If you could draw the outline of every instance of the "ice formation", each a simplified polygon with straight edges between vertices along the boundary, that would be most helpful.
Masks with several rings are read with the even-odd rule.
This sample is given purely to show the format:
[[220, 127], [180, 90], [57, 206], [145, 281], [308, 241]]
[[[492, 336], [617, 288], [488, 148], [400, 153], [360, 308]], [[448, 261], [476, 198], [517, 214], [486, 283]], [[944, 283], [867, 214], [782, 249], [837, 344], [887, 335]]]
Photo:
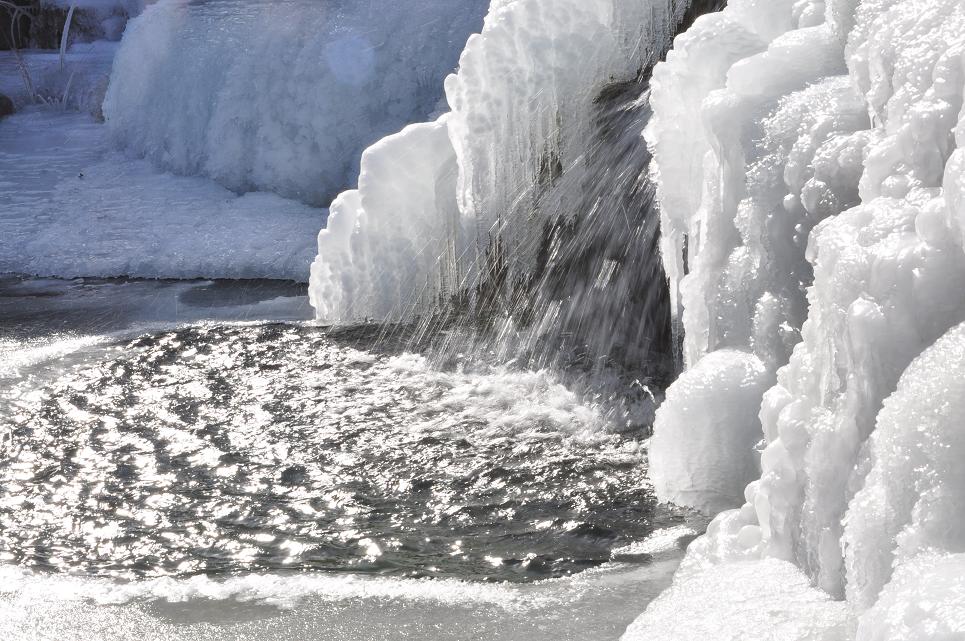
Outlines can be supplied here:
[[371, 143], [431, 114], [437, 107], [443, 77], [453, 69], [469, 34], [478, 29], [487, 4], [486, 0], [417, 0], [320, 3], [310, 0], [203, 2], [163, 0], [149, 7], [129, 25], [116, 60], [103, 111], [116, 142], [174, 173], [207, 176], [236, 191], [265, 190], [315, 206], [327, 206], [336, 193], [354, 183], [359, 152]]
[[[446, 92], [451, 111], [436, 122], [415, 126], [365, 152], [358, 191], [344, 193], [332, 207], [331, 225], [319, 237], [319, 256], [312, 270], [312, 298], [320, 319], [399, 318], [422, 302], [470, 292], [491, 280], [522, 277], [534, 271], [540, 235], [559, 208], [551, 189], [565, 172], [574, 176], [584, 168], [595, 98], [610, 84], [631, 81], [655, 54], [682, 13], [682, 3], [602, 0], [494, 0], [481, 34], [471, 37], [460, 60], [459, 71], [446, 80]], [[411, 225], [398, 208], [412, 215], [407, 203], [420, 211]]]
[[[763, 558], [791, 562], [817, 593], [845, 600], [856, 618], [846, 638], [902, 641], [964, 637], [961, 514], [965, 483], [953, 460], [961, 458], [961, 356], [965, 302], [960, 284], [965, 276], [962, 225], [965, 209], [963, 92], [965, 81], [965, 8], [959, 0], [735, 0], [722, 13], [701, 17], [654, 73], [654, 118], [647, 135], [656, 157], [666, 265], [684, 323], [686, 364], [700, 371], [725, 348], [753, 353], [777, 376], [777, 384], [760, 397], [747, 399], [746, 412], [759, 412], [765, 441], [759, 468], [740, 472], [761, 476], [747, 487], [743, 508], [720, 514], [703, 537], [692, 546], [676, 580], [678, 592]], [[665, 419], [701, 403], [711, 408], [720, 392], [711, 386], [700, 399], [670, 391], [657, 423], [668, 435], [654, 440], [651, 460], [678, 451], [674, 441], [708, 437], [701, 423], [669, 425]], [[684, 618], [709, 616], [703, 605], [671, 592], [626, 637], [648, 639], [667, 609], [685, 608]], [[777, 619], [729, 621], [731, 627], [689, 638], [770, 638], [762, 631]], [[771, 581], [766, 565], [716, 605], [724, 611]], [[839, 638], [832, 632], [801, 631], [781, 639]], [[741, 439], [746, 425], [734, 429], [733, 438]]]
[[[0, 124], [0, 238], [0, 270], [51, 276], [130, 276], [154, 278], [307, 278], [315, 239], [328, 213], [319, 207], [354, 181], [359, 152], [365, 145], [437, 111], [444, 75], [452, 70], [470, 33], [480, 28], [488, 0], [425, 0], [349, 2], [239, 0], [196, 2], [181, 0], [49, 0], [60, 9], [76, 5], [75, 34], [82, 14], [97, 37], [111, 36], [109, 22], [136, 14], [121, 42], [74, 42], [63, 66], [58, 52], [26, 52], [23, 58], [34, 88], [27, 92], [17, 57], [0, 52], [0, 87], [24, 112]], [[108, 118], [103, 128], [74, 110]], [[118, 153], [105, 145], [107, 132]]]
[[763, 438], [757, 410], [761, 396], [773, 382], [773, 376], [755, 355], [728, 350], [721, 350], [711, 354], [681, 376], [670, 389], [664, 410], [659, 412], [651, 445], [650, 476], [656, 490], [663, 499], [682, 505], [689, 505], [711, 513], [742, 505], [744, 487], [755, 478], [753, 471], [757, 464], [754, 446]]
[[[555, 231], [591, 217], [601, 201], [584, 199], [601, 174], [600, 148], [614, 152], [609, 167], [618, 167], [628, 147], [597, 145], [621, 119], [600, 119], [601, 105], [612, 98], [635, 128], [649, 101], [656, 114], [647, 132], [661, 212], [662, 254], [688, 366], [658, 414], [650, 455], [656, 489], [664, 498], [720, 513], [689, 550], [672, 588], [629, 629], [625, 639], [856, 639], [870, 641], [965, 638], [965, 546], [960, 515], [965, 507], [962, 424], [965, 365], [965, 151], [965, 7], [960, 0], [731, 0], [724, 11], [699, 18], [653, 73], [652, 94], [621, 100], [665, 47], [687, 4], [668, 0], [493, 0], [482, 33], [469, 39], [457, 72], [444, 83], [451, 112], [387, 137], [362, 155], [358, 188], [336, 198], [311, 271], [311, 299], [320, 319], [398, 319], [437, 303], [504, 293], [507, 279], [525, 281], [558, 246]], [[105, 110], [116, 137], [150, 159], [178, 172], [206, 174], [237, 190], [261, 188], [320, 203], [349, 180], [353, 155], [364, 143], [436, 108], [431, 83], [450, 68], [469, 23], [459, 21], [439, 40], [424, 37], [425, 20], [403, 2], [371, 21], [372, 3], [339, 8], [340, 32], [322, 11], [312, 20], [263, 20], [293, 10], [297, 2], [247, 4], [229, 35], [217, 32], [219, 3], [196, 4], [167, 0], [145, 12], [124, 43]], [[383, 28], [404, 51], [371, 51], [357, 30], [363, 22]], [[370, 82], [381, 55], [403, 54], [389, 75], [399, 83]], [[616, 263], [604, 261], [590, 270], [597, 290], [612, 287]], [[439, 1], [432, 16], [467, 16], [464, 5]], [[382, 104], [395, 97], [386, 113], [351, 112], [353, 103]], [[560, 306], [537, 322], [564, 323], [570, 312]], [[278, 95], [299, 108], [279, 114]], [[318, 166], [341, 167], [319, 182]], [[171, 46], [174, 34], [187, 34], [186, 47]], [[427, 61], [431, 68], [412, 70], [412, 59]], [[638, 189], [631, 174], [618, 188]]]
[[496, 338], [484, 348], [536, 367], [565, 363], [598, 370], [608, 365], [633, 367], [645, 377], [661, 378], [672, 369], [669, 293], [657, 247], [659, 216], [654, 213], [652, 184], [645, 178], [651, 154], [639, 140], [649, 116], [648, 85], [653, 64], [664, 55], [673, 35], [695, 15], [722, 5], [720, 0], [681, 2], [674, 0], [496, 0], [491, 6], [482, 33], [469, 39], [457, 72], [445, 80], [450, 111], [433, 123], [419, 124], [369, 149], [363, 156], [359, 189], [342, 195], [333, 205], [329, 228], [320, 233], [318, 255], [311, 272], [310, 295], [318, 317], [326, 321], [393, 320], [419, 317], [426, 323], [458, 317], [490, 325]]

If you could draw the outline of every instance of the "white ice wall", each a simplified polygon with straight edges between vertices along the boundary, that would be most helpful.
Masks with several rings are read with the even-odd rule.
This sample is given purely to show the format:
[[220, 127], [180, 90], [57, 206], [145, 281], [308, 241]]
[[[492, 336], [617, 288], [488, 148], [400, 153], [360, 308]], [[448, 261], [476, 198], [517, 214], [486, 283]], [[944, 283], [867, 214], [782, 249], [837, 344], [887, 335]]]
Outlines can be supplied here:
[[129, 25], [116, 60], [103, 111], [116, 143], [174, 173], [209, 176], [234, 191], [264, 190], [317, 206], [327, 206], [334, 195], [355, 182], [359, 154], [369, 144], [431, 114], [437, 108], [444, 76], [454, 68], [469, 34], [480, 28], [489, 0], [381, 0], [319, 2], [315, 0], [237, 0], [198, 2], [159, 0]]
[[[965, 136], [965, 6], [958, 0], [733, 0], [723, 14], [701, 18], [655, 75], [655, 120], [648, 136], [657, 158], [668, 267], [680, 289], [688, 365], [696, 366], [723, 346], [753, 352], [778, 372], [778, 384], [757, 400], [765, 442], [759, 480], [747, 488], [744, 508], [719, 515], [705, 538], [694, 545], [679, 580], [686, 581], [726, 564], [773, 557], [794, 563], [824, 594], [846, 599], [859, 615], [854, 633], [861, 639], [961, 638], [965, 631], [965, 583], [958, 572], [961, 544], [955, 537], [965, 481], [945, 457], [956, 457], [965, 424], [957, 417], [960, 329], [940, 338], [965, 318], [963, 235], [965, 164], [959, 147]], [[758, 638], [768, 619], [742, 621], [710, 638]], [[683, 276], [683, 236], [687, 236], [689, 275]], [[675, 425], [677, 439], [693, 435], [687, 425]], [[689, 401], [711, 405], [717, 392], [709, 388], [705, 399]], [[654, 446], [649, 456], [658, 467], [663, 451]], [[662, 412], [674, 412], [672, 388]]]

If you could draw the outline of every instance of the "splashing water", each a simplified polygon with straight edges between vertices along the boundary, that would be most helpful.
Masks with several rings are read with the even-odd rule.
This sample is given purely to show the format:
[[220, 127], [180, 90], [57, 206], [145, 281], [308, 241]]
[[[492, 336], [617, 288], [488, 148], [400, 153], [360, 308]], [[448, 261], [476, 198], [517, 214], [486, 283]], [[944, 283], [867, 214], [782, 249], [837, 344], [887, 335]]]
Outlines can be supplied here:
[[609, 434], [603, 409], [584, 402], [547, 371], [522, 371], [481, 365], [445, 371], [428, 367], [425, 357], [372, 347], [372, 332], [329, 332], [291, 325], [195, 326], [100, 346], [45, 384], [30, 379], [8, 395], [0, 475], [0, 553], [6, 560], [35, 569], [126, 578], [235, 573], [254, 570], [324, 570], [488, 580], [526, 581], [569, 574], [609, 561], [611, 549], [644, 537], [657, 526], [679, 518], [656, 507], [643, 472], [642, 433]]

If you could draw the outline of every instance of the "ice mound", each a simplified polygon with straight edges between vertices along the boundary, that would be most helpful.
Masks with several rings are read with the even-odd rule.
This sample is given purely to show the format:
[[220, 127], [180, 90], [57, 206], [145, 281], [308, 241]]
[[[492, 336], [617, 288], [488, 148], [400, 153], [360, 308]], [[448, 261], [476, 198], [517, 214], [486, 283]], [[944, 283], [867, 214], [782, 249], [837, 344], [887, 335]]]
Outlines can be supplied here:
[[413, 127], [370, 148], [364, 155], [359, 189], [342, 195], [333, 207], [329, 228], [320, 234], [318, 256], [312, 269], [311, 292], [319, 319], [399, 318], [426, 301], [440, 301], [491, 287], [498, 289], [502, 280], [524, 280], [534, 273], [541, 235], [561, 211], [553, 191], [564, 172], [580, 190], [579, 177], [585, 165], [595, 100], [604, 88], [630, 82], [663, 50], [687, 3], [602, 0], [493, 0], [482, 33], [469, 38], [457, 72], [446, 79], [445, 87], [451, 112], [437, 122]]
[[[869, 470], [862, 488], [851, 501], [845, 524], [844, 542], [847, 564], [847, 589], [850, 600], [864, 607], [871, 606], [891, 577], [894, 569], [940, 550], [956, 553], [965, 553], [965, 529], [961, 520], [965, 511], [965, 468], [961, 464], [965, 449], [965, 326], [958, 325], [915, 360], [902, 376], [897, 391], [886, 400], [877, 420], [877, 426], [867, 444]], [[905, 571], [898, 584], [919, 581], [920, 574], [928, 569]], [[927, 598], [939, 604], [946, 598], [936, 592]], [[926, 565], [941, 568], [943, 560], [929, 559]], [[964, 594], [959, 594], [958, 607], [965, 608]], [[958, 621], [965, 626], [965, 617]]]
[[[949, 462], [960, 442], [956, 426], [961, 330], [946, 333], [965, 319], [963, 234], [963, 117], [965, 5], [957, 0], [733, 0], [724, 12], [699, 19], [654, 74], [655, 118], [647, 135], [658, 164], [658, 191], [663, 209], [664, 252], [686, 334], [686, 360], [693, 367], [722, 347], [750, 350], [777, 376], [777, 385], [762, 395], [760, 415], [766, 446], [761, 456], [762, 478], [748, 486], [742, 508], [721, 514], [691, 550], [679, 580], [686, 585], [691, 571], [737, 571], [746, 560], [775, 558], [794, 563], [815, 587], [853, 607], [858, 639], [960, 638], [965, 632], [956, 515], [960, 512], [964, 480]], [[678, 412], [672, 387], [664, 413]], [[660, 490], [669, 500], [675, 488]]]
[[337, 193], [354, 182], [359, 153], [372, 142], [430, 114], [438, 107], [443, 77], [453, 69], [469, 34], [479, 29], [487, 0], [417, 0], [326, 3], [309, 0], [198, 2], [163, 0], [149, 7], [127, 27], [114, 67], [103, 110], [115, 141], [164, 168], [179, 174], [206, 175], [235, 191], [267, 190], [315, 206], [326, 206]]
[[761, 395], [773, 383], [772, 376], [755, 355], [729, 350], [720, 350], [709, 355], [688, 371], [670, 388], [666, 402], [657, 412], [654, 435], [650, 442], [650, 477], [659, 496], [666, 500], [712, 513], [742, 505], [744, 487], [759, 476], [760, 471], [754, 447], [763, 436], [758, 415]]
[[[412, 305], [429, 300], [444, 286], [429, 279], [437, 277], [456, 279], [457, 251], [464, 251], [471, 230], [457, 209], [455, 200], [456, 160], [446, 125], [447, 115], [437, 122], [413, 125], [369, 148], [362, 156], [359, 189], [343, 193], [333, 202], [327, 228], [320, 233], [319, 242], [326, 252], [312, 263], [310, 297], [319, 319], [335, 319], [358, 315], [379, 318], [403, 318], [409, 310], [400, 306], [403, 300]], [[385, 294], [411, 292], [413, 300]], [[368, 233], [360, 237], [355, 230], [365, 227]]]

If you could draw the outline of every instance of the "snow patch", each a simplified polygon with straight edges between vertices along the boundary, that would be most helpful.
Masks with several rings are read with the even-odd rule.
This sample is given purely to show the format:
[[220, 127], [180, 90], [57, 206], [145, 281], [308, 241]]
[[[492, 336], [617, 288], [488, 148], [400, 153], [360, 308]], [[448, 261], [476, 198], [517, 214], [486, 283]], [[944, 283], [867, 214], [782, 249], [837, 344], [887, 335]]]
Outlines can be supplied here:
[[235, 194], [205, 178], [172, 176], [141, 160], [132, 160], [110, 149], [104, 128], [86, 115], [34, 107], [0, 121], [0, 212], [0, 271], [48, 276], [124, 276], [154, 278], [274, 278], [304, 281], [314, 252], [314, 239], [325, 221], [326, 212], [270, 193]]

